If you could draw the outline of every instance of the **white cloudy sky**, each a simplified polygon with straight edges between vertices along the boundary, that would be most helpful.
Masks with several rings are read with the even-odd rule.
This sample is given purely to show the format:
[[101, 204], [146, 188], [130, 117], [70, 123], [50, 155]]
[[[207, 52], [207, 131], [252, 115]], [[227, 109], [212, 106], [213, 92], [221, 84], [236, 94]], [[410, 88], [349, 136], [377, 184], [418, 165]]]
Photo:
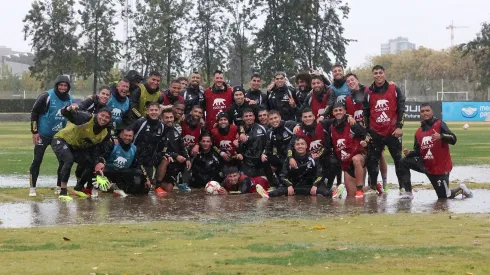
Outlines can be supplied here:
[[[415, 43], [417, 47], [422, 46], [434, 49], [442, 49], [450, 46], [450, 31], [445, 29], [454, 19], [455, 25], [468, 26], [468, 28], [455, 30], [455, 43], [461, 43], [473, 39], [480, 29], [480, 24], [485, 21], [490, 21], [490, 0], [484, 0], [361, 0], [348, 0], [351, 11], [348, 19], [344, 21], [345, 33], [347, 37], [359, 40], [350, 45], [347, 50], [347, 59], [350, 67], [355, 67], [363, 64], [368, 56], [380, 54], [380, 44], [385, 42], [389, 39], [401, 36], [408, 37], [411, 42]], [[30, 8], [32, 0], [1, 0], [2, 4], [0, 11], [0, 44], [18, 51], [31, 51], [28, 42], [24, 40], [22, 30], [23, 26], [22, 19]]]

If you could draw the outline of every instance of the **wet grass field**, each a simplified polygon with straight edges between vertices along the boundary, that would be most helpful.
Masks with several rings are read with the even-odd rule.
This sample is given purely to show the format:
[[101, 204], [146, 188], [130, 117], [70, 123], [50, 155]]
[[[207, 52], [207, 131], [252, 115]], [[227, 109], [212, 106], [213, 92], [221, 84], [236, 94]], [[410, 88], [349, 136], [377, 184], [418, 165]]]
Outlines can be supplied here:
[[[30, 127], [28, 122], [2, 122], [0, 125], [0, 174], [4, 175], [23, 174], [28, 174], [33, 155]], [[470, 128], [465, 131], [462, 127], [465, 123], [459, 122], [457, 123], [448, 123], [451, 130], [457, 135], [458, 141], [456, 146], [451, 146], [451, 153], [453, 160], [454, 166], [475, 165], [481, 165], [490, 164], [490, 123], [470, 123]], [[57, 162], [51, 147], [47, 147], [45, 158], [41, 167], [41, 175], [55, 175], [57, 167]], [[413, 122], [405, 124], [404, 131], [404, 146], [412, 149], [415, 130], [419, 127], [419, 123]], [[387, 157], [388, 162], [392, 163], [391, 157]]]
[[488, 215], [476, 214], [451, 215], [447, 213], [431, 214], [400, 214], [378, 215], [350, 215], [313, 219], [271, 219], [244, 223], [231, 221], [213, 222], [161, 222], [130, 224], [109, 224], [73, 226], [42, 227], [23, 229], [0, 229], [0, 252], [2, 256], [1, 274], [490, 274], [490, 240], [490, 221]]
[[[266, 200], [253, 196], [225, 198], [199, 195], [195, 192], [158, 199], [154, 197], [117, 199], [108, 197], [100, 200], [79, 200], [69, 203], [60, 203], [49, 188], [39, 188], [37, 198], [28, 198], [25, 188], [0, 189], [0, 227], [32, 227], [28, 228], [0, 228], [1, 274], [490, 274], [490, 215], [487, 210], [489, 205], [488, 184], [469, 184], [470, 188], [479, 188], [473, 199], [437, 201], [431, 186], [419, 186], [413, 201], [398, 200], [397, 185], [386, 197], [366, 196], [365, 201], [330, 200], [323, 198], [277, 198]], [[0, 175], [27, 175], [32, 157], [32, 143], [28, 123], [1, 122], [0, 127]], [[458, 137], [458, 144], [452, 147], [453, 165], [488, 165], [490, 161], [490, 123], [471, 123], [469, 130], [463, 131], [461, 123], [448, 123]], [[41, 175], [54, 175], [58, 163], [49, 147], [41, 169]], [[411, 148], [417, 123], [408, 123], [404, 128], [404, 146]]]

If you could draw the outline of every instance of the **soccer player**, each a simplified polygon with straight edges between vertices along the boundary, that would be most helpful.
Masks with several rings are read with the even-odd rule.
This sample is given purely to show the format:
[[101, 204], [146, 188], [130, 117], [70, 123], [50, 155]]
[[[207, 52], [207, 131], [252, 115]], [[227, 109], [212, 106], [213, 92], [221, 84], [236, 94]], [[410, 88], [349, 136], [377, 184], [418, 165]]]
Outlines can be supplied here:
[[162, 93], [164, 92], [161, 93], [163, 98], [163, 104], [162, 108], [171, 108], [175, 102], [180, 101], [184, 102], [184, 97], [180, 96], [180, 94], [182, 90], [182, 85], [180, 81], [176, 80], [172, 80], [169, 87], [169, 91], [168, 94]]
[[[61, 113], [61, 109], [72, 104], [74, 101], [69, 93], [70, 89], [70, 82], [68, 76], [60, 75], [56, 80], [54, 88], [42, 93], [35, 102], [31, 112], [31, 126], [32, 138], [34, 146], [34, 157], [30, 167], [30, 185], [29, 196], [36, 196], [36, 186], [40, 168], [46, 148], [50, 145], [53, 137], [57, 132], [65, 127], [67, 120]], [[56, 193], [59, 195], [61, 183], [60, 172], [63, 165], [59, 164], [57, 172], [58, 176]]]
[[[198, 154], [190, 158], [193, 159], [192, 164], [192, 174], [189, 181], [189, 186], [195, 188], [201, 188], [205, 187], [206, 183], [210, 181], [214, 181], [221, 182], [223, 179], [220, 158], [219, 154], [214, 151], [212, 147], [213, 145], [211, 137], [209, 133], [204, 133], [201, 137], [199, 144], [199, 149]], [[186, 182], [185, 176], [185, 172], [183, 176], [183, 181]]]
[[146, 83], [140, 83], [136, 89], [132, 91], [131, 95], [132, 121], [145, 116], [145, 112], [149, 103], [154, 102], [161, 104], [163, 103], [163, 97], [161, 94], [160, 89], [161, 73], [154, 71], [150, 73], [147, 79]]
[[255, 193], [259, 193], [263, 197], [268, 197], [266, 190], [270, 187], [268, 182], [265, 178], [260, 176], [252, 177], [240, 173], [236, 167], [229, 167], [225, 172], [227, 175], [225, 179], [221, 184], [222, 188], [218, 191], [220, 194], [235, 193], [240, 194]]
[[173, 188], [176, 183], [180, 191], [185, 192], [189, 192], [192, 190], [187, 186], [188, 182], [181, 182], [181, 178], [186, 169], [189, 170], [191, 167], [190, 159], [182, 137], [178, 131], [174, 126], [174, 116], [171, 109], [164, 109], [162, 112], [163, 122], [165, 126], [164, 133], [166, 141], [166, 147], [164, 150], [165, 158], [159, 168], [156, 179], [156, 187], [155, 192], [161, 195], [172, 191]]
[[266, 109], [267, 107], [267, 95], [263, 93], [262, 94], [261, 87], [262, 83], [261, 82], [261, 76], [258, 74], [253, 74], [251, 78], [250, 85], [250, 89], [246, 91], [245, 96], [246, 100], [248, 100], [249, 104], [253, 104], [257, 105], [258, 108]]
[[322, 77], [318, 75], [313, 75], [311, 82], [312, 88], [312, 92], [308, 95], [304, 103], [304, 106], [309, 106], [312, 110], [315, 118], [319, 118], [323, 119], [326, 109], [327, 101], [330, 95], [328, 93], [327, 88], [324, 83]]
[[206, 125], [207, 129], [212, 129], [216, 122], [216, 118], [217, 114], [221, 111], [225, 111], [232, 104], [233, 100], [232, 92], [232, 88], [225, 83], [224, 76], [222, 71], [215, 71], [213, 81], [214, 83], [212, 87], [208, 88], [204, 91], [205, 106], [206, 118]]
[[365, 159], [364, 155], [365, 151], [364, 149], [367, 145], [365, 139], [367, 134], [365, 130], [360, 124], [356, 123], [351, 126], [348, 122], [348, 117], [343, 103], [338, 102], [334, 105], [333, 112], [335, 119], [329, 130], [327, 136], [331, 142], [326, 142], [326, 146], [331, 147], [337, 156], [341, 163], [341, 167], [344, 172], [345, 183], [347, 191], [347, 196], [354, 196], [357, 198], [363, 198], [364, 174], [364, 169]]
[[184, 112], [186, 115], [189, 114], [193, 107], [194, 106], [199, 105], [205, 111], [204, 89], [200, 85], [200, 74], [197, 72], [193, 72], [191, 76], [191, 80], [189, 86], [184, 89], [182, 93], [182, 97], [184, 98], [185, 108]]
[[401, 159], [403, 127], [404, 122], [405, 96], [397, 86], [386, 81], [385, 69], [380, 65], [375, 65], [372, 70], [374, 81], [365, 95], [363, 103], [365, 126], [372, 139], [368, 147], [367, 167], [369, 178], [371, 188], [376, 190], [380, 195], [384, 191], [381, 184], [377, 183], [379, 171], [379, 164], [383, 148], [387, 147], [394, 161], [396, 173], [398, 180], [400, 191], [402, 193], [403, 183], [403, 171], [400, 164]]
[[104, 157], [106, 163], [101, 162], [97, 163], [95, 170], [103, 170], [102, 174], [108, 178], [111, 182], [117, 184], [114, 186], [114, 192], [124, 196], [127, 194], [147, 194], [151, 187], [151, 183], [143, 166], [137, 167], [135, 162], [136, 150], [136, 146], [132, 143], [134, 135], [134, 132], [132, 128], [123, 128], [117, 138], [117, 142], [111, 143], [107, 149]]
[[211, 130], [211, 134], [214, 142], [214, 149], [221, 157], [223, 166], [239, 166], [239, 160], [235, 158], [237, 154], [236, 151], [239, 145], [237, 138], [238, 130], [237, 126], [233, 124], [230, 125], [228, 118], [224, 112], [220, 112], [217, 116], [218, 125]]
[[145, 116], [140, 118], [133, 123], [132, 127], [134, 134], [133, 144], [136, 145], [136, 161], [138, 165], [142, 165], [145, 172], [151, 182], [154, 177], [154, 172], [155, 168], [163, 164], [163, 151], [166, 146], [166, 141], [164, 135], [164, 129], [165, 127], [159, 119], [159, 103], [153, 102], [148, 104], [147, 109], [145, 112]]
[[288, 162], [284, 162], [284, 166], [280, 176], [280, 183], [278, 188], [268, 193], [270, 197], [281, 196], [287, 195], [288, 196], [292, 196], [296, 194], [317, 196], [315, 195], [320, 194], [327, 196], [331, 196], [331, 193], [324, 187], [324, 179], [321, 165], [319, 163], [318, 159], [314, 160], [308, 152], [308, 147], [306, 139], [302, 137], [297, 137], [294, 142], [294, 149], [291, 157], [294, 161], [296, 165], [293, 168]]
[[268, 110], [276, 110], [281, 113], [281, 117], [285, 120], [296, 120], [297, 102], [296, 95], [293, 88], [286, 85], [286, 74], [283, 72], [277, 72], [274, 77], [274, 84], [268, 92], [268, 99], [267, 103], [268, 105]]
[[446, 123], [439, 119], [434, 117], [432, 108], [427, 102], [420, 106], [421, 127], [416, 130], [413, 150], [404, 149], [405, 158], [402, 159], [401, 166], [404, 171], [404, 180], [406, 192], [401, 197], [409, 200], [413, 198], [410, 173], [410, 169], [422, 173], [426, 174], [434, 188], [439, 199], [455, 198], [456, 196], [461, 194], [465, 197], [472, 198], [472, 191], [468, 189], [465, 184], [460, 184], [458, 188], [449, 190], [449, 176], [452, 169], [452, 163], [449, 145], [455, 145], [457, 140], [456, 135], [450, 131]]
[[[346, 82], [348, 86], [352, 93], [346, 98], [345, 105], [347, 114], [353, 117], [357, 123], [364, 126], [363, 102], [365, 94], [369, 91], [369, 88], [359, 83], [357, 76], [352, 73], [346, 74]], [[380, 159], [380, 170], [383, 184], [383, 188], [386, 193], [388, 191], [387, 178], [387, 164], [384, 155], [384, 147]]]
[[[59, 163], [62, 167], [60, 172], [61, 184], [60, 199], [64, 201], [73, 200], [67, 194], [67, 184], [73, 163], [77, 162], [79, 166], [84, 167], [83, 171], [83, 175], [79, 175], [82, 181], [92, 177], [91, 171], [95, 166], [95, 161], [99, 159], [99, 162], [105, 163], [105, 159], [100, 159], [104, 152], [104, 143], [110, 141], [110, 132], [108, 129], [111, 117], [111, 113], [109, 109], [105, 108], [101, 109], [96, 115], [81, 111], [77, 111], [78, 107], [75, 103], [60, 110], [61, 114], [68, 119], [69, 123], [55, 135], [52, 141], [52, 146]], [[76, 191], [82, 191], [79, 185]]]
[[[245, 100], [245, 96], [243, 88], [239, 86], [233, 87], [233, 96], [234, 102], [227, 108], [225, 112], [230, 122], [231, 122], [239, 127], [243, 125], [243, 121], [242, 119], [244, 109], [251, 109], [254, 113], [255, 117], [257, 117], [258, 109], [256, 104], [251, 104]], [[255, 121], [258, 122], [258, 120]]]
[[268, 115], [270, 128], [267, 133], [266, 145], [261, 157], [262, 162], [271, 166], [272, 170], [278, 175], [279, 175], [282, 169], [284, 161], [287, 157], [288, 146], [290, 142], [294, 135], [293, 132], [294, 128], [299, 124], [294, 121], [285, 121], [281, 120], [281, 117], [279, 112], [275, 110], [271, 110]]
[[182, 136], [187, 150], [190, 155], [195, 156], [199, 151], [199, 146], [198, 142], [203, 134], [207, 132], [207, 129], [203, 127], [200, 123], [203, 116], [203, 109], [199, 105], [195, 105], [192, 109], [190, 113], [186, 116], [182, 122]]
[[108, 86], [104, 86], [100, 87], [97, 95], [93, 95], [88, 97], [84, 100], [80, 102], [79, 106], [79, 110], [88, 112], [94, 114], [98, 113], [98, 110], [105, 107], [109, 99], [111, 94], [110, 89]]
[[268, 167], [262, 167], [261, 156], [266, 144], [266, 129], [262, 126], [256, 123], [255, 122], [255, 117], [254, 112], [250, 109], [245, 109], [243, 112], [243, 118], [244, 124], [242, 128], [246, 137], [246, 141], [240, 143], [238, 150], [237, 159], [242, 161], [241, 171], [246, 175], [250, 177], [253, 177], [265, 175], [264, 172], [268, 173], [268, 179], [270, 170], [271, 169], [263, 169]]

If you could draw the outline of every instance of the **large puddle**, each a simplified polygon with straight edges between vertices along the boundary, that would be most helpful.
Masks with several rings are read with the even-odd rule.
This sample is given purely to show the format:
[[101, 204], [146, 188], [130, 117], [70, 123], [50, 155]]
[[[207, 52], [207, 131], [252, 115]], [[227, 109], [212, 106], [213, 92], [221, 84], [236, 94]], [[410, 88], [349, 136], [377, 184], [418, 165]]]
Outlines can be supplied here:
[[[453, 168], [450, 177], [450, 181], [484, 183], [490, 182], [490, 166], [457, 166]], [[28, 175], [0, 175], [0, 188], [7, 187], [29, 187], [29, 182]], [[38, 180], [37, 186], [42, 187], [54, 187], [56, 184], [56, 177], [52, 176], [40, 176]], [[415, 183], [430, 184], [426, 176], [412, 170], [412, 182]], [[394, 165], [388, 165], [388, 182], [393, 183], [397, 183], [397, 179], [396, 177]], [[69, 184], [74, 186], [75, 178], [71, 176]]]
[[448, 211], [454, 213], [490, 213], [490, 190], [474, 190], [474, 198], [469, 199], [437, 200], [434, 190], [420, 190], [414, 193], [415, 197], [412, 201], [400, 199], [397, 190], [392, 190], [387, 194], [380, 196], [372, 193], [366, 195], [363, 200], [349, 199], [329, 199], [322, 197], [299, 196], [264, 199], [258, 198], [257, 194], [218, 196], [209, 196], [200, 191], [196, 191], [186, 194], [170, 194], [163, 198], [157, 198], [153, 195], [137, 197], [115, 198], [110, 194], [96, 199], [75, 200], [66, 204], [54, 199], [37, 202], [21, 202], [0, 204], [0, 227], [14, 228], [40, 226], [115, 223], [132, 223], [167, 220], [220, 221], [250, 221], [258, 219], [275, 218], [312, 218], [331, 215], [340, 215], [362, 213], [386, 213], [391, 214], [400, 212], [423, 213], [429, 213], [441, 211]]

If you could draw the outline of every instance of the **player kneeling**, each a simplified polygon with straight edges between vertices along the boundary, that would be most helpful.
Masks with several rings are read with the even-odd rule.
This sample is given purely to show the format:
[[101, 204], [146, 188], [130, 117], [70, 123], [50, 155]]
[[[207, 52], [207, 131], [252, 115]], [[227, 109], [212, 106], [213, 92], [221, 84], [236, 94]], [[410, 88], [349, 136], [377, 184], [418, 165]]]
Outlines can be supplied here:
[[[96, 166], [95, 171], [108, 178], [109, 181], [113, 183], [112, 187], [115, 194], [125, 198], [126, 193], [138, 195], [141, 194], [146, 194], [149, 192], [151, 185], [150, 181], [143, 166], [139, 168], [135, 168], [134, 162], [136, 153], [136, 146], [132, 143], [134, 131], [130, 128], [125, 128], [119, 135], [116, 142], [110, 144], [110, 148], [107, 149], [106, 163], [98, 163]], [[92, 192], [92, 197], [96, 197], [96, 193]]]
[[217, 192], [220, 194], [234, 193], [238, 194], [257, 193], [264, 197], [269, 198], [268, 194], [266, 190], [270, 188], [269, 183], [264, 177], [259, 176], [251, 178], [239, 172], [238, 168], [234, 167], [230, 167], [226, 170], [227, 175], [221, 186]]
[[347, 196], [351, 196], [355, 194], [355, 198], [363, 198], [364, 172], [365, 160], [364, 153], [365, 151], [363, 147], [367, 146], [365, 129], [359, 124], [357, 122], [351, 126], [348, 122], [348, 117], [346, 114], [346, 109], [342, 103], [336, 103], [334, 106], [333, 113], [335, 120], [330, 127], [329, 131], [331, 142], [327, 142], [327, 146], [332, 146], [337, 158], [340, 160], [342, 169], [344, 171], [344, 175], [347, 192]]
[[297, 194], [314, 196], [318, 194], [321, 194], [325, 196], [331, 196], [331, 193], [325, 187], [322, 169], [317, 160], [314, 160], [307, 151], [307, 141], [302, 137], [297, 137], [294, 144], [294, 149], [292, 157], [296, 162], [296, 167], [294, 168], [290, 167], [289, 162], [285, 161], [280, 177], [280, 183], [277, 189], [269, 193], [269, 196], [282, 196], [286, 195], [291, 196]]

